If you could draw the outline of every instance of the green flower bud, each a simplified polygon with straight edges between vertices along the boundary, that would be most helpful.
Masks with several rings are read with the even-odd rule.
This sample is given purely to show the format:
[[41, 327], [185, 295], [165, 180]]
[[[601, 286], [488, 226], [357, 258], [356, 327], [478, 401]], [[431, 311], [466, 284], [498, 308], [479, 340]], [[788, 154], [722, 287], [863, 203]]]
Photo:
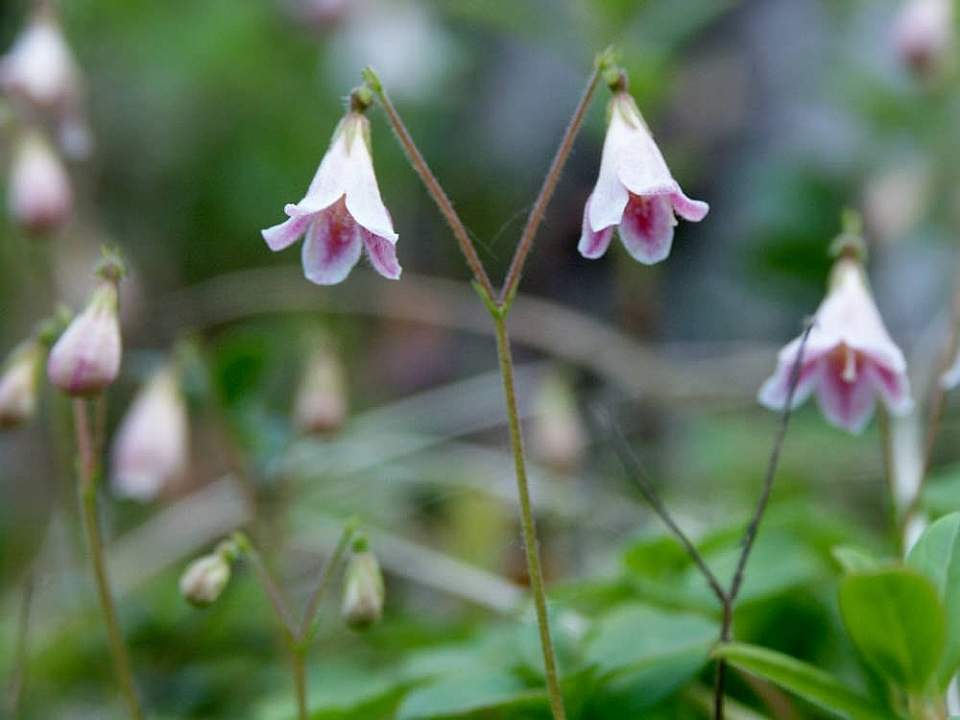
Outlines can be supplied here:
[[384, 582], [379, 564], [374, 554], [367, 548], [365, 539], [360, 538], [354, 544], [353, 553], [347, 567], [342, 606], [342, 614], [348, 626], [355, 630], [364, 630], [379, 621], [382, 617], [384, 600]]

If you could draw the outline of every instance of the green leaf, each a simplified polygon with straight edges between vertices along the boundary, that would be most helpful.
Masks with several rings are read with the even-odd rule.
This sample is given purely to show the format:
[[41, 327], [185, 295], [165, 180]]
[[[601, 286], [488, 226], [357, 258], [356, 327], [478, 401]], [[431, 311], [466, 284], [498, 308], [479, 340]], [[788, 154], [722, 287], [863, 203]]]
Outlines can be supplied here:
[[591, 702], [588, 717], [599, 716], [620, 717], [635, 714], [665, 697], [696, 675], [709, 658], [709, 650], [720, 633], [716, 621], [697, 615], [666, 612], [649, 607], [635, 605], [619, 609], [597, 623], [595, 634], [588, 647], [586, 658], [598, 668], [601, 689]]
[[932, 580], [944, 605], [947, 621], [946, 646], [938, 672], [939, 687], [945, 688], [960, 665], [960, 513], [955, 512], [945, 516], [930, 525], [919, 538], [907, 557], [908, 564]]
[[893, 567], [848, 575], [841, 583], [839, 597], [841, 613], [849, 634], [865, 660], [885, 677], [909, 691], [917, 693], [926, 692], [943, 654], [946, 629], [945, 612], [932, 581], [908, 568]]
[[537, 718], [549, 708], [544, 691], [526, 687], [515, 675], [502, 671], [492, 671], [481, 674], [473, 673], [450, 677], [411, 692], [402, 703], [397, 716], [398, 720], [433, 720], [474, 717], [483, 712], [482, 717], [489, 717], [491, 713], [511, 713], [509, 717], [524, 718]]
[[960, 465], [954, 465], [941, 470], [927, 482], [923, 495], [924, 506], [934, 515], [941, 515], [960, 510]]
[[814, 704], [849, 720], [889, 720], [893, 717], [868, 698], [843, 684], [832, 676], [813, 666], [786, 655], [760, 647], [744, 644], [732, 643], [718, 646], [713, 653], [714, 657], [725, 659], [733, 666], [774, 683]]
[[861, 549], [849, 546], [839, 546], [832, 549], [831, 553], [834, 559], [840, 566], [845, 571], [849, 573], [875, 570], [879, 565], [878, 560]]

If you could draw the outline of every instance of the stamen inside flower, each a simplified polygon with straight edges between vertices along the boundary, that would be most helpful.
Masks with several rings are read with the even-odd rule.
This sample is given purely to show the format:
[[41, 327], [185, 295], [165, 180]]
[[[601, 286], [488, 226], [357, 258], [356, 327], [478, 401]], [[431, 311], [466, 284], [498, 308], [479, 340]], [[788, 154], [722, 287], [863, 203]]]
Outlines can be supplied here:
[[856, 352], [847, 345], [842, 345], [840, 350], [844, 355], [844, 366], [842, 374], [842, 379], [848, 383], [853, 383], [857, 380]]

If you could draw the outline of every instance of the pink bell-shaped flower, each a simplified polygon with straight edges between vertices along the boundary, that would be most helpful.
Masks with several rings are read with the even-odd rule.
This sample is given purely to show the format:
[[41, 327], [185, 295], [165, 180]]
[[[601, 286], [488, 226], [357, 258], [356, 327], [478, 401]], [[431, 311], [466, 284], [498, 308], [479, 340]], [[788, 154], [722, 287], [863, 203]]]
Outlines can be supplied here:
[[[828, 422], [853, 433], [861, 432], [872, 416], [878, 396], [892, 415], [906, 415], [913, 407], [904, 356], [887, 332], [870, 292], [860, 260], [848, 255], [840, 258], [833, 268], [828, 292], [817, 311], [803, 355], [798, 384], [793, 399], [794, 406], [801, 404], [814, 392]], [[772, 409], [782, 410], [786, 403], [793, 369], [801, 342], [798, 337], [780, 351], [776, 371], [759, 390], [759, 402]]]
[[40, 342], [32, 338], [14, 348], [0, 372], [0, 430], [19, 426], [30, 420], [35, 413], [37, 402], [37, 379], [44, 355], [44, 348]]
[[583, 257], [594, 259], [603, 256], [610, 245], [614, 229], [618, 227], [621, 240], [629, 255], [643, 264], [654, 264], [667, 258], [672, 245], [676, 215], [693, 222], [701, 221], [710, 209], [706, 203], [688, 198], [671, 175], [666, 163], [632, 97], [624, 90], [617, 90], [611, 102], [609, 112], [610, 119], [603, 150], [598, 180], [585, 208], [582, 233], [578, 248]]
[[152, 501], [171, 482], [182, 476], [188, 466], [188, 416], [185, 401], [180, 391], [174, 369], [165, 367], [155, 373], [137, 396], [121, 423], [112, 448], [111, 465], [111, 480], [113, 489], [118, 495], [143, 502]]
[[96, 395], [113, 383], [119, 373], [122, 351], [121, 337], [118, 316], [118, 294], [116, 281], [107, 279], [101, 282], [95, 290], [86, 308], [74, 318], [52, 348], [47, 365], [47, 373], [51, 383], [69, 395], [81, 397]]
[[390, 215], [381, 198], [374, 171], [369, 144], [369, 122], [362, 113], [352, 109], [340, 122], [330, 146], [304, 198], [298, 204], [289, 204], [284, 208], [289, 220], [261, 232], [271, 250], [277, 251], [285, 249], [305, 234], [302, 255], [305, 276], [312, 282], [323, 285], [337, 284], [345, 279], [364, 251], [376, 271], [387, 278], [398, 279], [402, 271], [396, 257], [395, 246], [398, 236], [394, 230]]
[[18, 138], [13, 154], [8, 191], [8, 204], [10, 213], [15, 222], [28, 232], [35, 233], [49, 232], [63, 225], [71, 215], [73, 203], [73, 193], [67, 171], [53, 149], [40, 132], [31, 130], [26, 132]]
[[345, 378], [340, 360], [328, 343], [320, 342], [309, 355], [294, 401], [293, 418], [296, 428], [305, 435], [330, 433], [340, 429], [346, 420], [348, 409]]

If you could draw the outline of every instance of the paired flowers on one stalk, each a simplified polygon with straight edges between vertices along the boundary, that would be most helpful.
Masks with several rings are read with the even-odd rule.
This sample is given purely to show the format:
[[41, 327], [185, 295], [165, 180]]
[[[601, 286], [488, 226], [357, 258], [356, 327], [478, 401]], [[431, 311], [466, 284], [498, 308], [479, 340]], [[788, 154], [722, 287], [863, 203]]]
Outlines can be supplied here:
[[[887, 331], [872, 297], [862, 262], [862, 242], [856, 237], [842, 235], [839, 241], [839, 256], [831, 273], [827, 295], [816, 312], [805, 350], [793, 402], [794, 406], [801, 404], [814, 392], [825, 417], [831, 424], [854, 433], [860, 433], [872, 417], [878, 396], [892, 415], [906, 415], [913, 407], [904, 356]], [[780, 351], [776, 372], [761, 386], [759, 401], [772, 409], [782, 410], [786, 403], [801, 340], [797, 338]]]

